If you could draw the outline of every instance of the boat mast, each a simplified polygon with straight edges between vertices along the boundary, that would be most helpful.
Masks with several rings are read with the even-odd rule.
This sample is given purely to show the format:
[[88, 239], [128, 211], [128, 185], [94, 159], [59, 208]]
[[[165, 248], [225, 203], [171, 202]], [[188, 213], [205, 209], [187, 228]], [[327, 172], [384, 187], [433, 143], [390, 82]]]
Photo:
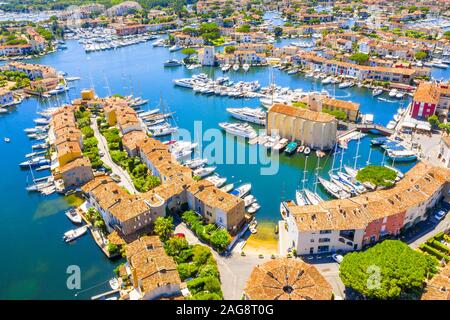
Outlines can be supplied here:
[[316, 170], [316, 179], [314, 185], [314, 192], [316, 195], [317, 191], [318, 178], [318, 174], [320, 163], [320, 158], [316, 158], [318, 159]]
[[338, 144], [336, 141], [335, 146], [335, 147], [333, 155], [332, 167], [330, 171], [329, 170], [329, 174], [333, 172], [334, 171], [335, 159], [337, 150], [337, 146]]
[[305, 164], [303, 173], [302, 186], [304, 191], [305, 187], [305, 182], [307, 181], [306, 176], [306, 174], [307, 170], [306, 172], [308, 157], [307, 155], [305, 159]]
[[106, 74], [104, 72], [104, 78], [106, 86], [104, 87], [106, 88], [108, 92], [108, 96], [112, 96], [111, 90], [109, 84]]
[[339, 172], [342, 172], [343, 162], [343, 157], [345, 149], [342, 149], [341, 153], [340, 162]]
[[369, 153], [368, 158], [366, 164], [367, 165], [371, 164], [370, 163], [370, 161], [372, 150], [371, 146], [369, 149]]
[[359, 149], [361, 141], [361, 133], [359, 133], [359, 136], [357, 144], [356, 154], [354, 158], [354, 165], [353, 169], [356, 170], [357, 165], [357, 161], [360, 156], [359, 155]]

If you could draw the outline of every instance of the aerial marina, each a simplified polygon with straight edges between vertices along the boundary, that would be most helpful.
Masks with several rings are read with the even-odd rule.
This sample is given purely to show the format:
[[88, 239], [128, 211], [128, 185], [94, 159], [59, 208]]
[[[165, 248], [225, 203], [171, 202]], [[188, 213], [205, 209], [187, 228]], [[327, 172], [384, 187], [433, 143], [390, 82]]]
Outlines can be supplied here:
[[[450, 18], [447, 11], [438, 18], [428, 10], [398, 10], [378, 1], [348, 14], [337, 1], [332, 8], [321, 1], [293, 11], [285, 4], [275, 5], [270, 1], [257, 8], [252, 24], [234, 18], [219, 22], [208, 17], [210, 0], [184, 5], [187, 15], [175, 15], [172, 7], [143, 9], [138, 2], [129, 1], [111, 6], [95, 4], [81, 8], [76, 17], [69, 11], [22, 15], [2, 10], [0, 20], [7, 21], [0, 50], [0, 123], [2, 160], [0, 194], [5, 205], [4, 217], [11, 227], [0, 233], [8, 256], [18, 255], [22, 266], [4, 265], [1, 272], [8, 275], [0, 299], [120, 299], [129, 300], [170, 298], [193, 299], [250, 299], [255, 294], [247, 278], [267, 263], [288, 265], [290, 260], [311, 265], [319, 276], [328, 276], [313, 260], [324, 258], [336, 272], [348, 252], [364, 253], [390, 239], [426, 255], [450, 259], [428, 248], [428, 239], [443, 231], [441, 245], [448, 246], [447, 188], [450, 183], [450, 147], [448, 118], [450, 103]], [[198, 257], [177, 257], [166, 248], [179, 241], [191, 249], [202, 247], [213, 260], [220, 291], [196, 290], [192, 284], [205, 277], [199, 269], [187, 275], [182, 268]], [[60, 287], [67, 275], [57, 270], [76, 263], [88, 274], [77, 292]], [[135, 279], [149, 266], [170, 284], [159, 289]], [[333, 295], [346, 299], [345, 285], [337, 272], [332, 287]], [[434, 225], [417, 241], [410, 233], [426, 223]], [[35, 244], [34, 251], [8, 244], [22, 241]], [[167, 270], [162, 273], [159, 259], [166, 259]], [[36, 21], [34, 26], [21, 23], [26, 17]], [[158, 230], [164, 224], [170, 225], [166, 235]], [[423, 29], [409, 24], [414, 19]], [[19, 227], [28, 232], [18, 237]], [[246, 279], [238, 276], [241, 267]], [[433, 9], [443, 9], [440, 1]]]

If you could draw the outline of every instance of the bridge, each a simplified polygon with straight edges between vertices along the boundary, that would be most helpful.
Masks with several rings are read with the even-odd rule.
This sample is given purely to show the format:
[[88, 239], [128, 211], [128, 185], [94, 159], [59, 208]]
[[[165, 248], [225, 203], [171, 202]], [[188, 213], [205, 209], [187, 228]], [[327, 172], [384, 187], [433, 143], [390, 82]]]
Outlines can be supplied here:
[[389, 136], [395, 133], [396, 132], [392, 129], [389, 129], [381, 125], [377, 124], [356, 124], [356, 130], [363, 132], [366, 132], [374, 130], [378, 131], [381, 134], [387, 136]]

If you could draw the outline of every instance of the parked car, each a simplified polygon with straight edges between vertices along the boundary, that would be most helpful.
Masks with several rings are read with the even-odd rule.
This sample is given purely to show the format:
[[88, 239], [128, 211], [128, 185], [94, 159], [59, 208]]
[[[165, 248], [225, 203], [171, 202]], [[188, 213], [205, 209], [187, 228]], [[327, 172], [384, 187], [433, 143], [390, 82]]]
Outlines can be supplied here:
[[434, 215], [434, 218], [439, 221], [443, 219], [444, 219], [445, 216], [447, 212], [445, 210], [441, 209]]
[[119, 183], [121, 181], [121, 177], [118, 175], [114, 173], [113, 172], [110, 176], [112, 180], [116, 182], [117, 183]]
[[185, 238], [185, 234], [183, 233], [175, 233], [174, 236], [181, 238]]
[[337, 262], [339, 265], [343, 260], [343, 256], [339, 254], [333, 254], [332, 256], [333, 260]]

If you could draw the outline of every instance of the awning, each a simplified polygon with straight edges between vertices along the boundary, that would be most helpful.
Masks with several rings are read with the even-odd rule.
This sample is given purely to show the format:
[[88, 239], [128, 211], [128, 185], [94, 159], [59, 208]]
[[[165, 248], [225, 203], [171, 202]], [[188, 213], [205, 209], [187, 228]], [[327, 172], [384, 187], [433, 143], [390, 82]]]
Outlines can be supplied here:
[[405, 121], [406, 122], [404, 122], [400, 125], [404, 128], [411, 128], [411, 129], [416, 127], [416, 123], [415, 125], [414, 123]]
[[417, 129], [427, 131], [431, 131], [431, 129], [430, 125], [422, 124], [418, 124], [416, 128]]

